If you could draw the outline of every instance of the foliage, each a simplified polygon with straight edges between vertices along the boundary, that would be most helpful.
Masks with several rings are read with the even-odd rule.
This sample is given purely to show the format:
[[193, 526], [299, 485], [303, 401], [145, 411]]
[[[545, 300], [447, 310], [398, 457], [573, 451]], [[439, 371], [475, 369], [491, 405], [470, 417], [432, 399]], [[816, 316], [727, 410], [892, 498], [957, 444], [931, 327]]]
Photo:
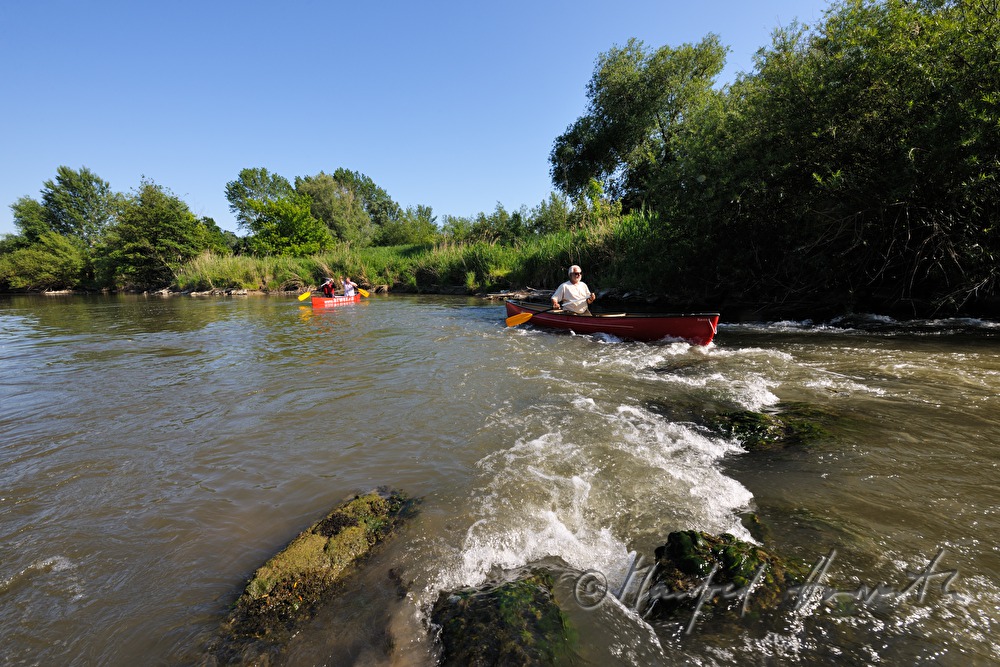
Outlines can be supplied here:
[[145, 179], [136, 192], [126, 200], [116, 224], [111, 228], [99, 262], [105, 283], [121, 288], [164, 288], [172, 283], [175, 269], [215, 244], [217, 249], [222, 243], [218, 228], [212, 229], [191, 213], [186, 204], [165, 188]]
[[712, 93], [711, 84], [723, 67], [726, 50], [715, 35], [709, 35], [696, 45], [685, 44], [676, 49], [666, 46], [649, 52], [639, 40], [631, 39], [625, 47], [615, 47], [600, 56], [587, 90], [589, 110], [557, 138], [550, 157], [553, 182], [569, 195], [579, 195], [587, 189], [591, 180], [598, 179], [615, 198], [627, 200], [630, 208], [639, 207], [648, 193], [650, 176], [674, 159], [677, 139], [686, 118], [698, 109]]
[[221, 229], [212, 217], [203, 217], [199, 219], [199, 233], [203, 236], [202, 245], [210, 251], [219, 254], [230, 254], [242, 249], [242, 239], [230, 231]]
[[531, 231], [536, 234], [543, 235], [563, 231], [569, 228], [570, 222], [571, 207], [566, 198], [553, 191], [547, 200], [543, 201], [531, 211], [530, 218]]
[[311, 257], [270, 256], [258, 257], [247, 255], [217, 255], [210, 252], [204, 252], [177, 269], [173, 287], [183, 291], [205, 291], [213, 289], [238, 289], [272, 291], [297, 289], [322, 282], [314, 277], [327, 275], [315, 256]]
[[359, 172], [353, 172], [344, 168], [338, 168], [333, 175], [333, 179], [352, 192], [357, 198], [375, 226], [380, 227], [398, 219], [402, 214], [400, 207], [388, 194], [384, 189], [380, 187], [369, 177]]
[[110, 185], [84, 166], [78, 171], [60, 165], [55, 179], [46, 181], [41, 191], [41, 202], [25, 195], [11, 205], [14, 222], [20, 233], [6, 236], [0, 243], [0, 257], [3, 265], [0, 283], [14, 289], [63, 289], [92, 286], [92, 264], [94, 251], [114, 219], [122, 198], [110, 190]]
[[374, 244], [388, 246], [433, 243], [438, 239], [440, 233], [436, 223], [431, 207], [419, 205], [415, 207], [409, 207], [396, 219], [389, 219], [381, 225]]
[[14, 224], [19, 229], [20, 245], [29, 245], [38, 241], [45, 234], [53, 230], [46, 207], [36, 200], [25, 195], [11, 205]]
[[33, 243], [0, 256], [0, 283], [16, 290], [50, 290], [71, 289], [79, 286], [84, 281], [87, 264], [87, 253], [82, 240], [74, 237], [61, 235], [51, 231], [47, 231], [38, 236]]
[[268, 255], [284, 255], [301, 257], [315, 254], [331, 246], [333, 242], [328, 229], [311, 214], [311, 199], [304, 195], [296, 195], [284, 199], [250, 202], [250, 207], [254, 212], [253, 235], [249, 241], [249, 247], [252, 253], [259, 256]]
[[529, 233], [528, 214], [523, 210], [509, 212], [498, 202], [493, 212], [488, 214], [480, 212], [472, 222], [468, 237], [470, 241], [485, 243], [498, 243], [509, 245], [516, 243]]
[[[810, 35], [798, 26], [776, 33], [773, 50], [759, 54], [757, 74], [735, 85], [729, 101], [724, 166], [730, 177], [726, 188], [708, 202], [719, 215], [717, 234], [742, 241], [739, 246], [715, 243], [748, 280], [769, 292], [840, 292], [851, 302], [860, 294], [875, 294], [882, 303], [920, 299], [955, 308], [982, 289], [994, 293], [997, 286], [995, 208], [986, 203], [996, 199], [1000, 127], [995, 104], [987, 102], [1000, 89], [995, 48], [1000, 32], [996, 17], [983, 15], [981, 2], [942, 6], [852, 0], [833, 10], [820, 30]], [[791, 249], [796, 261], [787, 261]]]
[[956, 310], [976, 299], [995, 295], [1000, 284], [996, 206], [1000, 168], [1000, 74], [997, 51], [1000, 29], [994, 2], [905, 2], [901, 0], [845, 0], [830, 8], [817, 30], [795, 24], [775, 32], [773, 44], [757, 54], [756, 69], [720, 91], [708, 87], [724, 52], [711, 35], [696, 46], [649, 51], [635, 41], [600, 56], [587, 92], [591, 106], [555, 143], [551, 157], [553, 181], [563, 192], [577, 198], [591, 177], [602, 181], [625, 211], [650, 210], [663, 228], [650, 230], [649, 245], [669, 251], [680, 276], [697, 277], [707, 299], [808, 305], [823, 300], [838, 309], [903, 306]]
[[113, 222], [119, 199], [111, 190], [109, 184], [84, 166], [78, 172], [65, 166], [59, 166], [55, 180], [46, 181], [41, 192], [44, 211], [44, 219], [51, 231], [81, 239], [87, 247], [91, 247], [100, 240], [103, 232]]
[[472, 220], [467, 217], [450, 215], [444, 215], [441, 231], [442, 237], [452, 242], [464, 242], [470, 239], [472, 231]]
[[376, 233], [376, 229], [360, 195], [351, 186], [330, 175], [321, 172], [315, 176], [296, 178], [295, 190], [311, 199], [311, 215], [323, 223], [337, 241], [362, 245], [368, 245]]
[[254, 232], [257, 227], [261, 207], [270, 202], [274, 202], [290, 197], [294, 191], [288, 180], [277, 174], [272, 174], [265, 168], [246, 168], [241, 170], [236, 180], [228, 182], [225, 187], [226, 197], [230, 204], [230, 210], [234, 215], [240, 227]]

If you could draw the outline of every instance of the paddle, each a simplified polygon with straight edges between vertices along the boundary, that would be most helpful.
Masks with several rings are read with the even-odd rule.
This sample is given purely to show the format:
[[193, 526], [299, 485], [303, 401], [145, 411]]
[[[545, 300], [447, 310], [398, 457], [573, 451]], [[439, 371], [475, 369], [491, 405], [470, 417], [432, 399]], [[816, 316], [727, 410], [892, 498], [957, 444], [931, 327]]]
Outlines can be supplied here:
[[361, 296], [367, 298], [370, 296], [369, 292], [359, 287], [355, 289]]
[[[525, 323], [535, 315], [563, 308], [561, 307], [551, 307], [541, 311], [516, 314], [505, 319], [506, 326], [510, 327], [519, 325]], [[589, 299], [589, 295], [586, 297], [565, 303], [567, 304], [578, 303]]]

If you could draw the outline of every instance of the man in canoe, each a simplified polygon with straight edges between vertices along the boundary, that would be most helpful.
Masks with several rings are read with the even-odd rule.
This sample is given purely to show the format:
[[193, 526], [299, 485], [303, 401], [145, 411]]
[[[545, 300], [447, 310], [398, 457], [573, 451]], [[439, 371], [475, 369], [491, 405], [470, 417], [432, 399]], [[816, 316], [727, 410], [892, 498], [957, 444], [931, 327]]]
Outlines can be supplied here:
[[325, 297], [329, 298], [334, 296], [334, 282], [332, 278], [328, 278], [321, 286], [321, 288]]
[[349, 297], [354, 296], [355, 293], [358, 286], [349, 277], [345, 276], [341, 278], [342, 280], [344, 292], [344, 296]]
[[594, 301], [596, 297], [582, 280], [582, 270], [578, 265], [574, 265], [569, 268], [569, 280], [560, 285], [551, 296], [553, 309], [564, 309], [579, 315], [591, 315], [588, 305]]

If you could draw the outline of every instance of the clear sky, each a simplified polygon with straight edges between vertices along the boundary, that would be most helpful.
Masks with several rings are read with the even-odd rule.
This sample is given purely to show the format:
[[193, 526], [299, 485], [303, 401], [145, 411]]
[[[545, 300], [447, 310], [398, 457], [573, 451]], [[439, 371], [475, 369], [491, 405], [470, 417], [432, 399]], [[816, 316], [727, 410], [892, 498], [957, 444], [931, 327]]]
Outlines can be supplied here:
[[24, 194], [35, 198], [60, 165], [89, 168], [118, 191], [129, 192], [146, 176], [184, 200], [195, 214], [213, 217], [223, 228], [237, 231], [223, 189], [245, 167], [264, 167], [289, 179], [344, 167], [367, 175], [402, 206], [428, 205], [436, 215], [471, 216], [502, 204], [507, 210], [536, 206], [552, 192], [547, 160], [555, 138], [586, 110], [585, 89], [599, 54], [634, 37], [651, 47], [696, 42], [712, 31], [731, 49], [722, 82], [752, 68], [754, 51], [769, 44], [772, 30], [795, 21], [818, 23], [831, 0], [602, 0], [412, 1], [256, 0], [0, 0], [0, 233], [15, 233], [10, 206]]

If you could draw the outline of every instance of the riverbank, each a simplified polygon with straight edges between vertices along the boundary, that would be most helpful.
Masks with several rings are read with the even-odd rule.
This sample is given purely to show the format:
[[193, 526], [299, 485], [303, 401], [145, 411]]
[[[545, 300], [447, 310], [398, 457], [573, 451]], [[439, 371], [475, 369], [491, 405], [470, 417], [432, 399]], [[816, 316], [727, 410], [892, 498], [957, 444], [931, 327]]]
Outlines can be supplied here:
[[[969, 318], [1000, 320], [1000, 299], [983, 299], [969, 307], [946, 313], [933, 303], [912, 300], [892, 303], [875, 300], [849, 302], [831, 295], [827, 300], [776, 300], [757, 302], [731, 297], [721, 297], [718, 301], [686, 298], [665, 292], [616, 288], [596, 288], [598, 299], [592, 308], [596, 312], [630, 311], [635, 312], [720, 312], [722, 322], [760, 322], [784, 320], [826, 322], [861, 316], [886, 317], [902, 321], [918, 319], [954, 319]], [[418, 288], [404, 283], [380, 284], [358, 281], [361, 287], [373, 294], [411, 294], [476, 297], [495, 302], [511, 299], [546, 302], [553, 289], [528, 287], [498, 291], [481, 291], [458, 285], [436, 285]], [[6, 294], [38, 294], [50, 296], [65, 296], [95, 294], [140, 294], [165, 297], [298, 297], [305, 291], [318, 291], [318, 286], [309, 286], [307, 290], [300, 286], [292, 290], [249, 289], [234, 287], [203, 290], [180, 290], [167, 288], [146, 291], [134, 290], [116, 291], [54, 290], [35, 292], [19, 292]]]

